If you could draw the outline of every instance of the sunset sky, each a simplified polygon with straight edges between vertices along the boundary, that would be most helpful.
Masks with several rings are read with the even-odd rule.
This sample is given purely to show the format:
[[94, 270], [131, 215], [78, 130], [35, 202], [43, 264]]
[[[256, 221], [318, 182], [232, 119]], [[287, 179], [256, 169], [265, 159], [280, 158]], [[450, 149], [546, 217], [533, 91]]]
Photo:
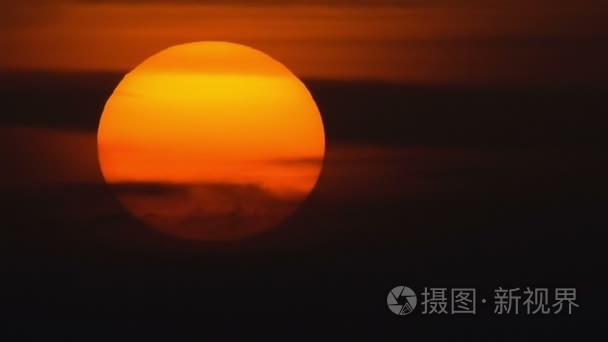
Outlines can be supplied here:
[[221, 40], [245, 44], [264, 51], [286, 65], [300, 77], [319, 79], [356, 79], [432, 83], [563, 83], [598, 82], [606, 76], [597, 71], [608, 57], [607, 36], [603, 21], [608, 6], [601, 0], [571, 1], [567, 2], [510, 0], [421, 1], [417, 0], [340, 1], [294, 0], [288, 1], [196, 0], [114, 1], [74, 0], [47, 1], [6, 2], [0, 15], [0, 69], [119, 71], [130, 70], [147, 57], [169, 46], [192, 41]]
[[[604, 286], [608, 191], [605, 162], [608, 143], [608, 0], [0, 0], [0, 277], [0, 333], [33, 334], [36, 342], [63, 331], [73, 336], [112, 334], [124, 341], [125, 331], [171, 341], [183, 335], [213, 341], [215, 329], [243, 340], [276, 334], [278, 340], [391, 336], [404, 340], [439, 341], [592, 341], [602, 327]], [[408, 317], [394, 315], [386, 296], [405, 285], [417, 295], [417, 306]], [[473, 312], [455, 312], [455, 289], [473, 290]], [[443, 289], [447, 312], [426, 312], [427, 293]], [[576, 289], [574, 313], [556, 312], [560, 290]], [[498, 315], [506, 292], [515, 312]], [[526, 313], [530, 299], [551, 312]]]

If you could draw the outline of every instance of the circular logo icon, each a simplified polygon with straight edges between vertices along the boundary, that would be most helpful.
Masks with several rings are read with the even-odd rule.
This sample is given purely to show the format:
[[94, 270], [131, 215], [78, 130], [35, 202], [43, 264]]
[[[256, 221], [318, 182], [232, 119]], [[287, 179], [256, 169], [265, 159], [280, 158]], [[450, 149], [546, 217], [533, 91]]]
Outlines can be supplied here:
[[388, 294], [387, 299], [387, 304], [390, 310], [394, 313], [398, 315], [405, 315], [411, 313], [415, 308], [417, 303], [417, 299], [416, 295], [413, 290], [408, 287], [404, 286], [397, 286], [391, 290]]

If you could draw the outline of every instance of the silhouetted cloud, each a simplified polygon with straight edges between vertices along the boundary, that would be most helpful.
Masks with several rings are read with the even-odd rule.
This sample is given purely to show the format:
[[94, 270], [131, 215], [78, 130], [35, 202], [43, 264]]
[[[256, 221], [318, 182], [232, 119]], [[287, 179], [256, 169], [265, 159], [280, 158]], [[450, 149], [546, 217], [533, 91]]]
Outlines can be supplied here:
[[264, 163], [277, 164], [275, 165], [288, 166], [300, 167], [303, 166], [317, 166], [323, 163], [323, 158], [317, 157], [306, 157], [304, 158], [287, 158], [275, 159], [267, 161], [263, 161]]
[[297, 205], [303, 199], [301, 195], [292, 198], [283, 196], [279, 197], [254, 184], [202, 183], [193, 184], [143, 183], [132, 182], [113, 184], [109, 186], [128, 211], [151, 227], [167, 234], [191, 239], [212, 240], [229, 240], [242, 238], [273, 228], [296, 209]]

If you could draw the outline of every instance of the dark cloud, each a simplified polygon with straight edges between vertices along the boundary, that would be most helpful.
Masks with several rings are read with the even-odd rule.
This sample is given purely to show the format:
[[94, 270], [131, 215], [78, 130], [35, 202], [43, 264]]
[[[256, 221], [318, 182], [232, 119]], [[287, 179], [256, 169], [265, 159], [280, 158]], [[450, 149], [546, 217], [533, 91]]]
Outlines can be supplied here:
[[168, 184], [162, 183], [123, 183], [110, 186], [128, 211], [151, 227], [169, 235], [196, 240], [228, 240], [239, 239], [271, 229], [294, 211], [302, 195], [292, 197], [278, 196], [255, 184], [197, 183]]
[[[604, 141], [605, 85], [592, 83], [580, 88], [562, 87], [559, 74], [553, 74], [551, 79], [555, 79], [555, 86], [547, 88], [528, 85], [524, 88], [512, 88], [448, 86], [433, 86], [349, 81], [305, 81], [322, 114], [326, 137], [330, 144], [334, 142], [368, 145], [431, 146], [510, 146], [574, 142], [587, 144]], [[5, 73], [0, 75], [0, 100], [3, 104], [1, 124], [7, 126], [15, 125], [85, 132], [91, 134], [88, 145], [95, 152], [95, 134], [105, 102], [123, 75], [116, 73]], [[12, 130], [12, 134], [4, 133], [5, 146], [23, 146], [23, 139], [19, 141], [19, 131]], [[311, 164], [316, 160], [290, 160], [273, 161], [284, 164]], [[33, 132], [26, 135], [35, 141], [39, 133]], [[585, 104], [585, 110], [581, 110], [581, 104]], [[571, 128], [574, 121], [577, 129]], [[49, 145], [40, 144], [42, 149]]]
[[291, 166], [295, 167], [308, 166], [317, 166], [323, 162], [323, 159], [318, 157], [310, 157], [308, 158], [284, 158], [271, 160], [267, 161], [263, 161], [263, 163], [267, 163], [284, 166]]
[[163, 183], [143, 182], [138, 183], [117, 183], [108, 185], [111, 189], [119, 195], [134, 196], [182, 196], [187, 195], [187, 189], [183, 186]]

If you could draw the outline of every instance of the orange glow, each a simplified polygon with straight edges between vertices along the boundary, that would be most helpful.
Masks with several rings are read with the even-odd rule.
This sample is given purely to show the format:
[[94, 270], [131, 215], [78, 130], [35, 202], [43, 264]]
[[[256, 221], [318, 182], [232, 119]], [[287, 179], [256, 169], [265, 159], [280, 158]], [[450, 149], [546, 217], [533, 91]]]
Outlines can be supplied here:
[[302, 79], [385, 81], [415, 83], [469, 83], [520, 84], [589, 81], [604, 82], [602, 71], [606, 61], [604, 28], [605, 18], [592, 1], [569, 1], [557, 6], [553, 0], [473, 0], [457, 1], [337, 0], [322, 2], [317, 0], [279, 1], [255, 0], [196, 1], [176, 0], [137, 1], [129, 0], [98, 1], [68, 0], [4, 1], [0, 17], [0, 69], [20, 70], [121, 71], [131, 70], [140, 61], [165, 47], [192, 41], [208, 40], [237, 42], [259, 48], [285, 63]]
[[[323, 127], [320, 114], [308, 90], [285, 66], [259, 51], [240, 45], [221, 42], [200, 42], [171, 47], [149, 58], [124, 77], [107, 102], [99, 125], [98, 138], [99, 161], [107, 183], [120, 185], [157, 185], [172, 190], [154, 198], [132, 189], [119, 195], [125, 206], [141, 219], [164, 232], [188, 238], [222, 240], [239, 238], [266, 230], [286, 216], [313, 189], [320, 171], [325, 148]], [[236, 215], [241, 216], [237, 227], [217, 222]], [[260, 196], [273, 199], [263, 202]], [[189, 226], [183, 229], [186, 220]], [[279, 206], [271, 203], [282, 202]]]

